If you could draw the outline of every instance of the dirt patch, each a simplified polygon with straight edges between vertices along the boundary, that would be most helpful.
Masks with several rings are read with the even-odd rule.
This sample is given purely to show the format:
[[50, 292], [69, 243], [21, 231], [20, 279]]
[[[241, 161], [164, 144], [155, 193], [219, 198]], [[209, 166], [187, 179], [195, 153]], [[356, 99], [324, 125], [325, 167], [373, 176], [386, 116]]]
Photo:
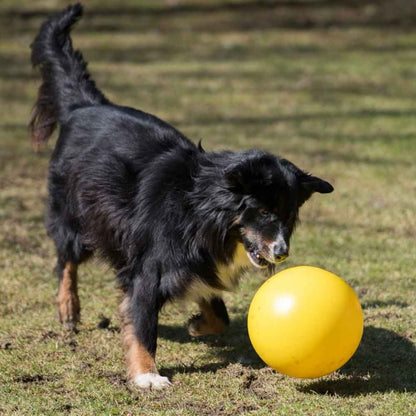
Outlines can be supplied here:
[[126, 386], [127, 382], [127, 378], [122, 373], [116, 372], [106, 372], [108, 373], [104, 373], [100, 374], [100, 377], [107, 379], [110, 383], [111, 384], [115, 386]]
[[110, 325], [111, 321], [111, 320], [103, 315], [101, 315], [99, 316], [100, 320], [97, 326], [98, 329], [108, 329]]
[[6, 340], [0, 340], [0, 350], [8, 350], [12, 348], [12, 343], [10, 341]]
[[21, 383], [27, 384], [31, 384], [33, 383], [37, 384], [41, 384], [50, 382], [58, 380], [58, 376], [56, 375], [48, 375], [36, 374], [32, 375], [28, 374], [25, 374], [14, 379], [14, 381]]
[[41, 333], [40, 337], [40, 341], [47, 341], [51, 339], [55, 339], [59, 337], [59, 334], [53, 331], [48, 331]]

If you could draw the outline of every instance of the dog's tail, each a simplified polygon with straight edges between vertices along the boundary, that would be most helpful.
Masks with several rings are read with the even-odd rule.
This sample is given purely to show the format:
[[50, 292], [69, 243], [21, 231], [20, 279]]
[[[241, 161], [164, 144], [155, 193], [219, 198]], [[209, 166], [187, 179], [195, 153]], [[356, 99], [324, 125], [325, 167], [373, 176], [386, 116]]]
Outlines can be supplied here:
[[81, 53], [73, 50], [70, 35], [71, 28], [81, 16], [83, 11], [83, 6], [79, 3], [68, 7], [43, 23], [37, 36], [31, 46], [32, 50], [31, 60], [34, 67], [39, 67], [42, 77], [42, 82], [29, 126], [30, 134], [35, 150], [50, 137], [57, 124], [65, 122], [72, 110], [79, 107], [108, 103], [104, 95], [99, 91], [87, 70], [87, 64], [84, 60]]

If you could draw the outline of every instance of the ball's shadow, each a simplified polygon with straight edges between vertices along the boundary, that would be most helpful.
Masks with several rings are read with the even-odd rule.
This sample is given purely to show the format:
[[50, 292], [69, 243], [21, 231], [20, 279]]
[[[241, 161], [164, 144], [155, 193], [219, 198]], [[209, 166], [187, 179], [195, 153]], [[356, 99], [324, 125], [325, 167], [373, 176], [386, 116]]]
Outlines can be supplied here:
[[298, 386], [299, 390], [306, 393], [330, 394], [344, 396], [353, 396], [368, 393], [393, 391], [400, 392], [416, 392], [416, 349], [411, 341], [390, 330], [370, 326], [366, 326], [360, 346], [350, 361], [343, 367], [338, 372], [346, 377], [336, 380], [330, 380], [322, 379]]
[[[299, 382], [298, 390], [304, 393], [352, 396], [369, 393], [393, 391], [400, 392], [416, 392], [416, 348], [410, 340], [390, 330], [366, 325], [360, 346], [352, 358], [339, 372], [343, 377], [337, 380], [321, 379], [309, 382], [305, 381]], [[220, 336], [209, 336], [198, 338], [193, 338], [189, 336], [185, 327], [161, 325], [159, 329], [160, 337], [181, 343], [202, 343], [210, 345], [217, 355], [217, 363], [165, 368], [164, 372], [171, 376], [177, 373], [214, 372], [233, 363], [239, 363], [246, 367], [257, 369], [265, 366], [253, 349], [247, 334], [246, 319], [241, 316], [233, 320], [229, 329], [226, 333]]]

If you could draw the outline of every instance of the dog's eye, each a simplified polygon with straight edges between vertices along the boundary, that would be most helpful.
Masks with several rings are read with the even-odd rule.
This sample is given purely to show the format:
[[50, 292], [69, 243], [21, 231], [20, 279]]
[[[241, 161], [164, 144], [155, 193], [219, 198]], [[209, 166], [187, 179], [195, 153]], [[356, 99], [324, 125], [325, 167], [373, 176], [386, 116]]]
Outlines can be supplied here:
[[264, 209], [259, 209], [259, 213], [264, 216], [268, 216], [270, 213], [268, 210]]

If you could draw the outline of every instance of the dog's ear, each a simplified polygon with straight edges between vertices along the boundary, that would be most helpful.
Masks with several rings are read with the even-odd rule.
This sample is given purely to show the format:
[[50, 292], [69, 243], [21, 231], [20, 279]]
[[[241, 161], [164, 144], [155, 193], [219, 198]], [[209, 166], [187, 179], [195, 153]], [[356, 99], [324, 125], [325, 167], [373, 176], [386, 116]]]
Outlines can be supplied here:
[[326, 181], [319, 178], [320, 177], [313, 176], [303, 171], [291, 162], [285, 159], [281, 159], [282, 166], [290, 172], [295, 175], [298, 186], [298, 205], [299, 207], [310, 198], [312, 194], [316, 192], [321, 193], [331, 193], [334, 189], [331, 184]]
[[299, 205], [300, 206], [307, 200], [311, 197], [312, 194], [316, 192], [321, 193], [331, 193], [334, 189], [332, 185], [326, 181], [314, 176], [305, 173], [301, 171], [298, 177], [299, 182], [300, 186]]

